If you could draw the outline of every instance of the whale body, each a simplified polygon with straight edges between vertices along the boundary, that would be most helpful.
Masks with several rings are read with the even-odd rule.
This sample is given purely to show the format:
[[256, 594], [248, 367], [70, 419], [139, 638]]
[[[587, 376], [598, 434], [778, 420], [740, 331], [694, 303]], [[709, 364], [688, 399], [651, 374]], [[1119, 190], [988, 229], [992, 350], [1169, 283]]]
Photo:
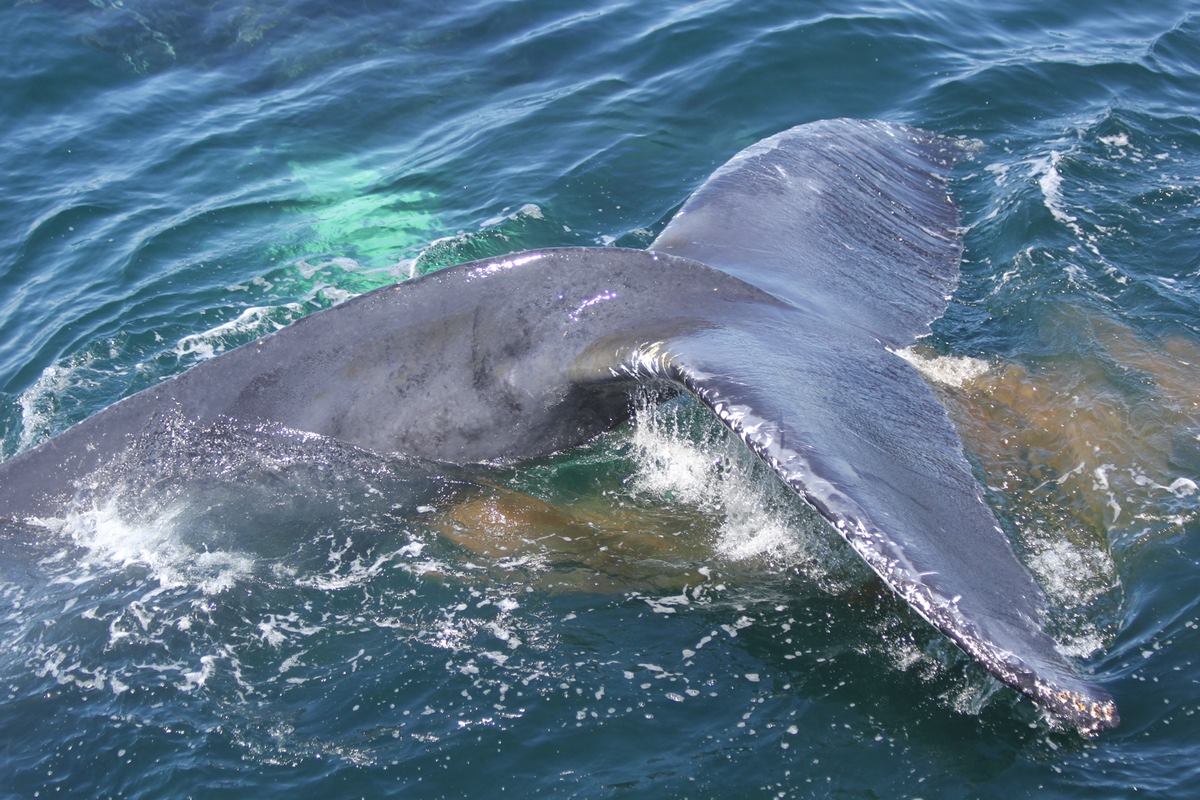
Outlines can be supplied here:
[[894, 352], [912, 344], [944, 310], [957, 282], [962, 246], [957, 211], [947, 189], [948, 172], [964, 152], [960, 143], [907, 126], [873, 121], [831, 120], [796, 127], [750, 146], [716, 171], [689, 199], [648, 249], [574, 248], [535, 250], [462, 264], [370, 292], [205, 362], [128, 398], [0, 465], [0, 514], [13, 523], [59, 513], [73, 501], [83, 477], [100, 475], [139, 438], [178, 421], [197, 426], [223, 424], [307, 432], [373, 451], [459, 464], [520, 461], [571, 448], [629, 418], [631, 383], [660, 383], [695, 396], [850, 544], [890, 588], [999, 680], [1024, 693], [1052, 714], [1088, 733], [1117, 726], [1116, 704], [1106, 691], [1079, 675], [1041, 626], [1046, 597], [1014, 552], [987, 503], [945, 410], [917, 372]]

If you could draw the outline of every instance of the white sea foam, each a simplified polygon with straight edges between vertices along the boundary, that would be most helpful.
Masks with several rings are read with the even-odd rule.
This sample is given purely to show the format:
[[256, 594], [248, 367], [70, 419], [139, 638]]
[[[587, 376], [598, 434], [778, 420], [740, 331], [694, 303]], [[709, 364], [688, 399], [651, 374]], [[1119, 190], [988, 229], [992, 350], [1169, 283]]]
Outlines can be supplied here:
[[642, 404], [635, 415], [633, 444], [638, 457], [638, 470], [633, 483], [636, 490], [670, 498], [722, 517], [714, 544], [719, 555], [736, 562], [763, 557], [785, 566], [801, 566], [814, 577], [826, 577], [826, 571], [811, 554], [812, 532], [801, 520], [793, 503], [782, 497], [787, 493], [731, 434], [711, 421], [699, 438], [693, 438], [678, 403], [660, 406], [649, 400]]
[[[1060, 609], [1082, 609], [1110, 590], [1116, 578], [1115, 565], [1109, 553], [1098, 546], [1090, 546], [1074, 542], [1062, 537], [1041, 536], [1029, 561], [1029, 566], [1046, 592]], [[1075, 657], [1087, 657], [1104, 646], [1104, 637], [1095, 625], [1075, 614], [1075, 618], [1059, 632], [1059, 649], [1067, 655]]]
[[319, 272], [330, 267], [336, 267], [349, 272], [358, 272], [362, 270], [361, 265], [353, 259], [345, 257], [334, 257], [314, 264], [302, 258], [294, 263], [304, 279], [311, 280]]
[[[287, 303], [277, 306], [255, 306], [244, 309], [236, 318], [199, 333], [187, 335], [178, 341], [174, 349], [176, 355], [204, 360], [214, 357], [224, 351], [235, 338], [248, 337], [260, 337], [283, 328], [294, 316], [302, 313], [304, 309], [301, 303]], [[286, 312], [286, 319], [276, 319], [280, 311]]]
[[95, 352], [83, 351], [46, 367], [36, 381], [23, 391], [16, 399], [21, 413], [21, 431], [18, 443], [19, 450], [24, 450], [57, 433], [63, 425], [61, 407], [64, 399], [78, 386], [94, 385], [101, 376], [95, 375], [94, 364], [97, 358]]
[[1062, 160], [1062, 153], [1053, 150], [1045, 158], [1036, 160], [1031, 163], [1031, 174], [1036, 177], [1043, 196], [1043, 203], [1056, 220], [1075, 229], [1075, 217], [1067, 213], [1063, 202], [1062, 183], [1062, 176], [1058, 168]]
[[498, 227], [506, 222], [524, 219], [543, 220], [545, 216], [543, 211], [538, 205], [531, 203], [526, 203], [513, 212], [506, 208], [498, 215], [485, 220], [479, 228], [484, 229]]
[[1181, 498], [1190, 496], [1196, 493], [1198, 489], [1196, 482], [1188, 478], [1181, 477], [1173, 481], [1168, 488], [1172, 493]]
[[145, 522], [129, 522], [110, 503], [101, 507], [71, 511], [61, 521], [60, 531], [68, 536], [87, 553], [80, 563], [85, 568], [104, 566], [122, 568], [140, 566], [147, 569], [151, 578], [163, 589], [190, 588], [209, 596], [226, 591], [253, 572], [256, 560], [250, 555], [242, 552], [218, 550], [197, 550], [178, 535], [180, 508], [167, 508]]
[[955, 388], [960, 388], [987, 374], [990, 368], [988, 363], [980, 359], [963, 356], [932, 356], [918, 352], [913, 346], [891, 351], [909, 363], [931, 381], [935, 383]]
[[1037, 550], [1029, 559], [1030, 567], [1038, 577], [1043, 588], [1061, 604], [1080, 605], [1090, 602], [1107, 590], [1115, 572], [1115, 566], [1110, 555], [1098, 547], [1087, 547], [1076, 544], [1065, 538], [1046, 537], [1038, 543]]
[[22, 450], [27, 449], [50, 433], [55, 415], [54, 400], [61, 393], [67, 382], [70, 371], [65, 365], [53, 364], [46, 368], [35, 382], [18, 396], [17, 402], [21, 410], [21, 418], [22, 428], [18, 446]]

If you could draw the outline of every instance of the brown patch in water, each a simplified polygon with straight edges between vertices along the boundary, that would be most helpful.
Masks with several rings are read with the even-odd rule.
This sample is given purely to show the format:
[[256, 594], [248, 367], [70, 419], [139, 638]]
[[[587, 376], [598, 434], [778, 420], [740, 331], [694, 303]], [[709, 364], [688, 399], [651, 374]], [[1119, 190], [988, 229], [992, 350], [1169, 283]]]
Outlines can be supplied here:
[[633, 590], [654, 592], [672, 590], [710, 580], [698, 571], [714, 558], [705, 518], [678, 508], [653, 508], [615, 500], [605, 495], [580, 498], [569, 505], [555, 506], [531, 495], [497, 486], [490, 486], [438, 510], [428, 522], [432, 529], [497, 570], [517, 565], [526, 566], [558, 588], [609, 593]]
[[983, 469], [989, 482], [1018, 507], [1061, 527], [1078, 540], [1104, 541], [1103, 531], [1164, 519], [1195, 490], [1196, 476], [1185, 467], [1189, 451], [1196, 452], [1200, 427], [1200, 346], [1181, 335], [1154, 342], [1113, 319], [1072, 308], [1064, 310], [1048, 321], [1055, 339], [1073, 344], [1064, 354], [1025, 364], [995, 366], [956, 389], [944, 389], [944, 399], [962, 434], [966, 449]]

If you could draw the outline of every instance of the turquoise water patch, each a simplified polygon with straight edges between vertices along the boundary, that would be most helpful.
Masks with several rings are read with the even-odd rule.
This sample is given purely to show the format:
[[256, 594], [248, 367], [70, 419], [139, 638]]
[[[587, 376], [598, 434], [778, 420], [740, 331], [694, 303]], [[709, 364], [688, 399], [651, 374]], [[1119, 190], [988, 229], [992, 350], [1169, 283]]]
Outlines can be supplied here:
[[318, 164], [289, 163], [294, 180], [302, 185], [301, 200], [291, 209], [304, 216], [306, 228], [311, 229], [302, 241], [288, 251], [272, 251], [273, 258], [297, 257], [311, 261], [320, 254], [352, 260], [365, 268], [390, 266], [424, 246], [438, 228], [435, 217], [436, 199], [432, 194], [416, 191], [397, 194], [378, 190], [382, 175], [357, 166], [353, 159]]

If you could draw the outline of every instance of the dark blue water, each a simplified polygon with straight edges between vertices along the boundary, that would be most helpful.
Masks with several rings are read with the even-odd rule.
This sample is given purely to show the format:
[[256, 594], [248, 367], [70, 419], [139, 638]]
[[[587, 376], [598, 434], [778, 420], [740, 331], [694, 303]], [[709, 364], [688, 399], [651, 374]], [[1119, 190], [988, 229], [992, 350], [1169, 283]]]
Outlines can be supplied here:
[[[471, 477], [291, 444], [271, 452], [229, 451], [237, 481], [180, 494], [175, 471], [0, 545], [0, 793], [15, 797], [410, 796], [731, 797], [1194, 797], [1200, 782], [1197, 563], [1200, 558], [1200, 17], [1188, 3], [828, 3], [638, 2], [280, 3], [45, 0], [4, 4], [0, 103], [0, 448], [8, 458], [125, 396], [234, 346], [378, 285], [471, 258], [539, 246], [648, 243], [692, 189], [741, 146], [804, 121], [843, 116], [886, 118], [980, 141], [979, 153], [954, 173], [967, 241], [961, 287], [915, 358], [942, 393], [1013, 543], [1053, 600], [1052, 632], [1121, 706], [1123, 727], [1092, 740], [1060, 727], [989, 677], [884, 590], [863, 566], [695, 407], [648, 402], [636, 422], [573, 454]], [[433, 492], [438, 504], [397, 504]]]

